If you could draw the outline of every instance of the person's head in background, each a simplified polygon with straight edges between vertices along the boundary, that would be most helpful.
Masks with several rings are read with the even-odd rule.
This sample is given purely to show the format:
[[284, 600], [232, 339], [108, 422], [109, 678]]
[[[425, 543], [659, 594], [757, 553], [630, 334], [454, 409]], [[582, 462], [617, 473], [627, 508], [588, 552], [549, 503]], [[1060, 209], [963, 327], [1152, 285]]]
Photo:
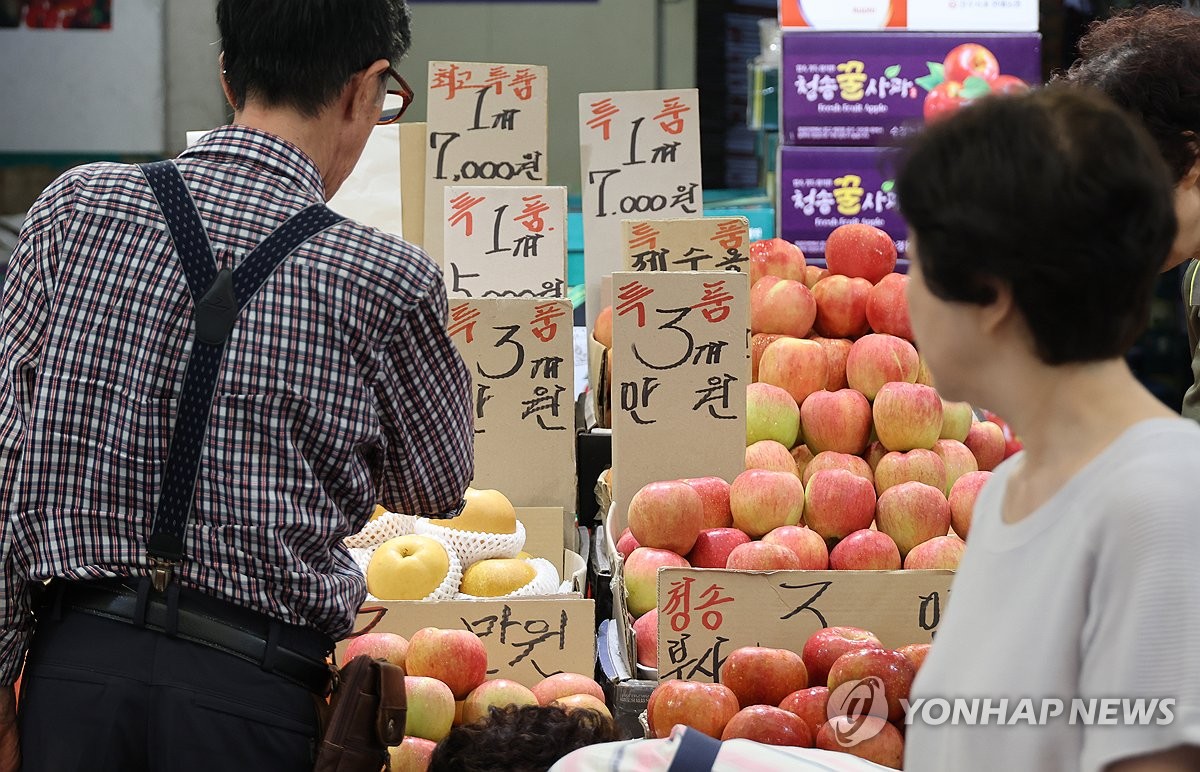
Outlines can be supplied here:
[[221, 47], [221, 82], [237, 122], [266, 130], [296, 143], [316, 161], [325, 183], [327, 197], [331, 197], [352, 170], [382, 112], [390, 69], [406, 54], [411, 43], [410, 18], [406, 0], [357, 0], [348, 3], [329, 0], [219, 0], [216, 11]]
[[1024, 95], [986, 98], [929, 127], [909, 142], [901, 158], [896, 184], [900, 208], [910, 227], [910, 312], [916, 338], [944, 399], [990, 405], [1003, 415], [1019, 416], [1051, 381], [1072, 366], [1119, 362], [1147, 325], [1154, 284], [1176, 233], [1170, 173], [1148, 132], [1104, 96], [1089, 89], [1053, 86]]
[[622, 739], [612, 720], [596, 711], [581, 709], [566, 710], [551, 706], [510, 706], [504, 709], [492, 708], [488, 718], [472, 724], [457, 727], [435, 747], [428, 772], [494, 772], [500, 770], [512, 772], [544, 772], [570, 752], [589, 745], [616, 741]]
[[1054, 80], [1097, 89], [1140, 120], [1155, 141], [1173, 176], [1179, 232], [1163, 271], [1200, 254], [1200, 72], [1200, 17], [1177, 7], [1161, 6], [1136, 9], [1093, 24], [1079, 43], [1080, 58]]

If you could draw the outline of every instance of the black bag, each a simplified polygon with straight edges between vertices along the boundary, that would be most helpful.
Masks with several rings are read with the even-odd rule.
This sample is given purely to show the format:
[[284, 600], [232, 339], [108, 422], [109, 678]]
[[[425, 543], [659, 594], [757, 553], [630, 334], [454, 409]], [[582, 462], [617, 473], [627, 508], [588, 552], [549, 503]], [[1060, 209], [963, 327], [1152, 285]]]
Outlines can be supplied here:
[[338, 671], [330, 703], [321, 705], [321, 738], [316, 758], [314, 772], [378, 772], [388, 766], [388, 746], [399, 745], [404, 736], [406, 715], [405, 673], [402, 668], [384, 660], [361, 655], [353, 659]]

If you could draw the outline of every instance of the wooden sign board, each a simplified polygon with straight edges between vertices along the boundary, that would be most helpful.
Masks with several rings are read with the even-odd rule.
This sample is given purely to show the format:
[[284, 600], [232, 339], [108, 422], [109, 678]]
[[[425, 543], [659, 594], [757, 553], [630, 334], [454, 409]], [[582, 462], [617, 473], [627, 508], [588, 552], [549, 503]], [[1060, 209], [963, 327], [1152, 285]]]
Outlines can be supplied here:
[[564, 576], [565, 536], [563, 524], [564, 514], [562, 507], [516, 507], [517, 519], [525, 526], [526, 538], [523, 550], [534, 557], [546, 559], [554, 564], [560, 575], [560, 579], [568, 579]]
[[702, 681], [718, 681], [720, 666], [731, 651], [748, 645], [781, 648], [801, 653], [807, 637], [823, 627], [854, 626], [873, 631], [887, 648], [931, 641], [945, 611], [954, 572], [941, 570], [879, 571], [778, 571], [760, 572], [665, 568], [658, 571], [658, 674], [660, 681], [675, 678]]
[[[471, 630], [483, 641], [487, 653], [489, 678], [507, 678], [531, 687], [547, 676], [561, 672], [569, 672], [592, 675], [595, 664], [595, 608], [593, 599], [560, 595], [498, 600], [382, 601], [371, 605], [386, 608], [386, 613], [373, 631], [397, 633], [408, 638], [424, 627]], [[370, 620], [364, 613], [356, 623], [356, 629]], [[340, 655], [346, 646], [343, 642], [339, 647]]]
[[580, 94], [581, 175], [588, 319], [589, 329], [600, 309], [600, 277], [621, 270], [621, 220], [630, 218], [665, 219], [703, 216], [701, 175], [698, 90], [687, 89]]
[[402, 213], [403, 223], [403, 235], [406, 241], [419, 247], [424, 243], [424, 209], [425, 163], [426, 123], [399, 123], [401, 178], [401, 197], [404, 204]]
[[729, 270], [749, 273], [749, 219], [742, 217], [722, 218], [706, 217], [700, 218], [661, 220], [623, 220], [622, 227], [623, 271], [718, 271]]
[[497, 187], [447, 186], [444, 190], [444, 270], [448, 294], [452, 297], [514, 297], [559, 298], [566, 296], [567, 259], [566, 240], [567, 198], [566, 187]]
[[650, 481], [717, 475], [731, 482], [744, 468], [746, 409], [746, 386], [750, 382], [749, 275], [730, 272], [671, 273], [667, 272], [613, 273], [613, 351], [611, 395], [612, 404], [614, 500], [623, 517], [632, 496]]
[[451, 299], [449, 306], [449, 333], [472, 374], [475, 399], [475, 487], [500, 489], [517, 506], [554, 506], [575, 512], [575, 461], [573, 340], [572, 305], [567, 299], [488, 299]]
[[449, 185], [525, 186], [544, 185], [547, 178], [547, 68], [543, 66], [435, 61], [429, 63], [425, 188], [425, 250], [441, 265], [443, 257], [444, 188]]

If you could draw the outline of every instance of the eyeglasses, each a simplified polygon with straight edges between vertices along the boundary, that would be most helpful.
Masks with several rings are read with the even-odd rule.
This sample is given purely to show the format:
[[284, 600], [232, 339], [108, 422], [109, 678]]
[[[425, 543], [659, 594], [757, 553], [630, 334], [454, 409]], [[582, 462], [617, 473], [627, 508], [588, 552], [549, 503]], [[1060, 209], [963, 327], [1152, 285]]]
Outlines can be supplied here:
[[414, 97], [414, 92], [401, 75], [391, 67], [386, 70], [385, 77], [386, 91], [381, 116], [377, 121], [377, 125], [388, 125], [399, 121], [413, 101]]

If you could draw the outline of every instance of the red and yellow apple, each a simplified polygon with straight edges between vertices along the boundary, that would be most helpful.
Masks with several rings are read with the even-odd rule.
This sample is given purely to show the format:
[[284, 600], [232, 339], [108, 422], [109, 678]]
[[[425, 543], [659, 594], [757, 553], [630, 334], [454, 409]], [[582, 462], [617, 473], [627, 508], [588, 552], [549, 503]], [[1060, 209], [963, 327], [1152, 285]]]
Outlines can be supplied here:
[[405, 735], [427, 739], [434, 742], [438, 742], [448, 735], [451, 729], [455, 715], [455, 700], [450, 687], [438, 679], [432, 677], [408, 675], [404, 678], [407, 704]]
[[802, 655], [811, 683], [818, 684], [826, 683], [830, 669], [836, 660], [848, 652], [866, 648], [882, 649], [882, 644], [873, 633], [864, 629], [850, 626], [836, 626], [821, 629], [811, 635], [804, 644]]
[[745, 739], [769, 745], [812, 748], [813, 739], [806, 723], [793, 713], [771, 705], [758, 704], [743, 708], [730, 720], [721, 736], [721, 740]]
[[768, 275], [755, 282], [751, 289], [750, 303], [752, 332], [784, 335], [802, 338], [807, 335], [812, 328], [817, 312], [816, 302], [812, 292], [802, 282]]
[[804, 488], [798, 476], [793, 473], [751, 469], [741, 473], [731, 484], [730, 502], [734, 525], [745, 532], [752, 538], [760, 538], [773, 529], [783, 525], [795, 525], [801, 523], [804, 512]]
[[810, 334], [809, 339], [815, 341], [821, 345], [826, 355], [828, 364], [826, 390], [835, 391], [846, 388], [848, 384], [846, 376], [846, 361], [853, 342], [844, 338], [827, 338]]
[[869, 326], [866, 316], [866, 307], [872, 285], [867, 279], [832, 274], [818, 281], [811, 290], [816, 306], [813, 328], [819, 335], [832, 338], [857, 338], [868, 332]]
[[487, 652], [482, 642], [472, 631], [457, 629], [443, 629], [429, 627], [419, 630], [411, 637], [406, 662], [406, 670], [410, 676], [425, 676], [438, 679], [450, 688], [456, 700], [464, 699], [471, 691], [485, 680], [487, 672]]
[[881, 680], [888, 707], [888, 721], [898, 721], [903, 717], [904, 709], [902, 701], [908, 698], [916, 671], [915, 666], [905, 655], [893, 650], [864, 648], [842, 654], [830, 668], [827, 684], [832, 695], [841, 684], [877, 676]]
[[657, 570], [662, 567], [689, 567], [688, 561], [673, 551], [646, 547], [640, 547], [631, 554], [624, 567], [624, 580], [627, 596], [627, 607], [630, 613], [637, 617], [657, 607]]
[[869, 294], [866, 312], [869, 325], [876, 333], [883, 333], [902, 338], [911, 342], [914, 338], [906, 296], [908, 277], [902, 274], [890, 273], [877, 282]]
[[874, 427], [880, 442], [890, 451], [907, 451], [920, 448], [931, 449], [939, 438], [942, 422], [942, 399], [932, 387], [906, 382], [893, 382], [882, 385], [876, 395], [873, 405]]
[[697, 478], [688, 478], [681, 480], [700, 495], [703, 507], [702, 528], [707, 529], [729, 527], [732, 523], [732, 518], [729, 506], [729, 483], [720, 477], [710, 476]]
[[852, 344], [846, 362], [846, 371], [849, 387], [863, 393], [869, 400], [873, 400], [884, 385], [891, 382], [915, 382], [919, 367], [919, 359], [916, 349], [906, 340], [895, 336], [875, 333], [862, 336]]
[[825, 389], [828, 375], [828, 358], [819, 343], [811, 340], [795, 338], [781, 338], [768, 346], [764, 352], [759, 367], [759, 381], [782, 388], [790, 394], [797, 404], [801, 405], [810, 394]]
[[895, 541], [886, 534], [880, 531], [865, 528], [854, 532], [839, 541], [830, 552], [830, 565], [833, 570], [900, 570], [902, 563], [901, 556]]
[[805, 526], [788, 525], [776, 528], [762, 537], [761, 542], [786, 547], [795, 554], [799, 562], [798, 570], [825, 570], [829, 568], [829, 551], [824, 539], [816, 532]]
[[888, 488], [879, 497], [877, 508], [877, 525], [879, 530], [891, 537], [899, 548], [901, 556], [906, 556], [914, 547], [935, 537], [947, 535], [951, 524], [951, 512], [945, 496], [940, 488], [918, 482], [906, 482]]
[[735, 695], [728, 687], [718, 683], [705, 683], [677, 680], [669, 680], [658, 684], [648, 700], [647, 715], [651, 736], [655, 738], [669, 737], [675, 725], [685, 725], [719, 740], [728, 723], [739, 710], [739, 704]]
[[943, 399], [943, 422], [939, 438], [956, 440], [962, 443], [966, 438], [974, 419], [972, 408], [968, 402], [947, 402]]
[[358, 656], [365, 655], [374, 659], [383, 659], [393, 664], [404, 667], [409, 644], [408, 640], [400, 635], [388, 632], [373, 632], [360, 635], [351, 639], [347, 646], [343, 656], [344, 661], [348, 662]]
[[904, 559], [904, 569], [932, 569], [957, 570], [959, 564], [965, 548], [965, 544], [959, 537], [950, 535], [941, 535], [925, 541], [912, 548]]
[[495, 679], [486, 681], [478, 686], [467, 696], [463, 710], [463, 724], [472, 724], [488, 717], [490, 708], [503, 708], [510, 705], [521, 706], [535, 706], [540, 703], [532, 690], [517, 682], [507, 679]]
[[531, 689], [541, 705], [548, 705], [558, 698], [581, 693], [590, 694], [599, 699], [604, 700], [604, 694], [603, 690], [593, 677], [577, 673], [563, 672], [548, 676], [536, 684]]
[[860, 456], [833, 451], [823, 451], [815, 456], [808, 462], [801, 476], [803, 482], [807, 486], [813, 475], [820, 471], [835, 469], [840, 469], [851, 472], [874, 484], [874, 474], [868, 461]]
[[701, 531], [692, 550], [686, 557], [693, 568], [726, 568], [731, 551], [740, 545], [748, 543], [752, 540], [746, 533], [736, 527], [705, 529]]
[[840, 225], [829, 234], [825, 246], [825, 256], [828, 269], [832, 274], [863, 278], [873, 284], [878, 282], [895, 269], [897, 258], [897, 250], [894, 242], [886, 232], [873, 226], [859, 223]]
[[774, 440], [762, 440], [747, 447], [744, 454], [744, 469], [760, 469], [790, 473], [799, 477], [794, 458], [788, 448]]
[[961, 442], [948, 439], [938, 439], [932, 449], [943, 461], [946, 474], [946, 483], [943, 491], [947, 496], [955, 482], [965, 474], [978, 471], [977, 462], [971, 451]]
[[792, 280], [803, 281], [805, 273], [806, 261], [802, 251], [794, 244], [779, 237], [751, 242], [749, 249], [749, 273], [751, 286], [765, 276], [769, 275]]
[[688, 483], [678, 480], [647, 483], [630, 500], [628, 511], [628, 523], [632, 534], [640, 546], [670, 550], [681, 555], [686, 554], [692, 547], [704, 521], [704, 505], [700, 495]]
[[970, 529], [973, 515], [973, 510], [980, 491], [990, 477], [992, 473], [988, 471], [980, 471], [966, 474], [959, 478], [951, 489], [948, 500], [951, 511], [951, 523], [955, 533], [965, 540]]
[[[846, 753], [892, 769], [901, 769], [904, 757], [904, 737], [897, 728], [881, 718], [870, 716], [856, 718], [838, 716], [831, 719], [823, 725], [816, 736], [815, 747], [824, 750]], [[852, 744], [844, 744], [838, 740], [839, 735], [843, 737], [867, 737]]]
[[559, 707], [569, 712], [579, 710], [589, 710], [611, 719], [612, 715], [604, 701], [591, 694], [580, 693], [561, 697], [552, 702], [553, 706]]
[[839, 539], [863, 528], [869, 528], [875, 513], [876, 497], [872, 484], [857, 474], [841, 469], [831, 469], [817, 472], [811, 477], [805, 492], [805, 521], [809, 528], [826, 539]]
[[639, 616], [633, 624], [633, 630], [635, 634], [637, 662], [644, 667], [657, 668], [658, 629], [658, 609], [654, 608]]
[[874, 473], [876, 493], [880, 495], [889, 488], [907, 482], [921, 482], [939, 489], [944, 489], [946, 472], [944, 462], [933, 450], [917, 449], [906, 452], [888, 452], [877, 462]]
[[759, 541], [751, 541], [734, 547], [729, 556], [725, 568], [732, 570], [770, 571], [779, 570], [799, 570], [801, 566], [798, 558], [792, 550], [782, 545]]
[[805, 722], [815, 738], [821, 727], [827, 720], [829, 690], [827, 686], [821, 685], [804, 688], [792, 693], [779, 703], [779, 707], [795, 714]]
[[847, 454], [860, 454], [867, 448], [872, 426], [872, 408], [865, 396], [856, 390], [847, 388], [836, 391], [816, 391], [801, 403], [801, 423], [806, 443], [812, 452], [834, 451]]
[[746, 445], [766, 439], [774, 440], [790, 448], [796, 445], [800, 429], [800, 418], [799, 407], [795, 399], [783, 388], [765, 383], [752, 383], [747, 386], [746, 391], [747, 396]]
[[975, 456], [979, 471], [991, 471], [1005, 458], [1005, 442], [1003, 431], [999, 425], [990, 421], [983, 421], [972, 424], [964, 443]]
[[403, 738], [400, 745], [389, 747], [390, 772], [426, 772], [437, 744], [436, 742], [415, 736], [410, 736]]

